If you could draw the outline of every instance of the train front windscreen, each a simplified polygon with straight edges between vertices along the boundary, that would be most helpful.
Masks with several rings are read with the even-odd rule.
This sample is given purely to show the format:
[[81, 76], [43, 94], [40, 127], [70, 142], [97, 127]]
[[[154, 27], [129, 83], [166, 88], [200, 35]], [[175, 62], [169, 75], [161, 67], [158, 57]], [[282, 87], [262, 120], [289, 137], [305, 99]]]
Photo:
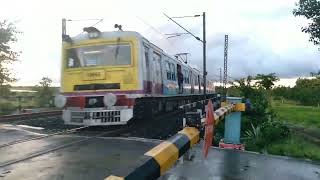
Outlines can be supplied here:
[[106, 45], [90, 46], [75, 48], [71, 48], [67, 50], [67, 54], [66, 67], [69, 68], [75, 68], [95, 66], [113, 66], [130, 65], [131, 63], [131, 46], [128, 44], [121, 44], [117, 45]]

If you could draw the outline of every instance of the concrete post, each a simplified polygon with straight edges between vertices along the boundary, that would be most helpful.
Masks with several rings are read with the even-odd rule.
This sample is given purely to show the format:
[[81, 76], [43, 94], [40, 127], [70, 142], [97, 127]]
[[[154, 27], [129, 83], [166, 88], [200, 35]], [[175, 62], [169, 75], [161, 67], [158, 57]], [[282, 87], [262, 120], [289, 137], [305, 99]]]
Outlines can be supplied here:
[[[238, 149], [242, 149], [245, 148], [241, 145], [240, 141], [241, 125], [241, 112], [236, 110], [236, 111], [233, 112], [225, 117], [225, 126], [224, 139], [223, 143], [220, 144], [221, 147], [226, 148]], [[242, 102], [242, 98], [238, 97], [227, 97], [227, 104], [239, 104]]]

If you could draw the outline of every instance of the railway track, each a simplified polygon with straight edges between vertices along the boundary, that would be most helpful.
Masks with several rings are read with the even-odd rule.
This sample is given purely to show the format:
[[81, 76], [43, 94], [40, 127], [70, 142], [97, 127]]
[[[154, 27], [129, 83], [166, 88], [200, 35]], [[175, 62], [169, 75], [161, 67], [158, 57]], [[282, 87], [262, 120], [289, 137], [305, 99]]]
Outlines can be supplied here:
[[33, 113], [26, 113], [11, 115], [6, 115], [0, 116], [0, 123], [2, 122], [6, 122], [19, 121], [19, 122], [28, 120], [36, 118], [47, 117], [57, 116], [62, 115], [62, 111], [60, 110], [54, 110], [52, 111], [48, 111]]
[[[8, 157], [0, 158], [0, 168], [2, 168], [11, 165], [55, 151], [92, 140], [95, 138], [110, 136], [131, 136], [147, 138], [154, 138], [161, 139], [166, 138], [168, 133], [164, 131], [170, 131], [169, 136], [178, 130], [176, 125], [171, 125], [172, 119], [180, 119], [176, 117], [179, 116], [184, 112], [178, 111], [172, 111], [174, 112], [160, 114], [151, 119], [144, 119], [128, 125], [122, 126], [106, 127], [102, 128], [94, 127], [88, 127], [86, 126], [68, 129], [35, 137], [19, 140], [0, 145], [0, 154], [5, 154], [14, 150], [19, 152], [16, 156], [11, 153]], [[1, 118], [1, 121], [11, 121], [24, 120], [23, 118], [33, 117], [31, 118], [40, 117], [44, 117], [53, 115], [57, 115], [62, 112], [45, 112], [38, 114], [18, 115], [18, 117], [8, 116], [5, 118]], [[63, 136], [64, 134], [74, 134], [71, 136]], [[65, 137], [69, 141], [62, 141]], [[26, 148], [28, 147], [32, 147], [35, 145], [38, 147], [32, 148]], [[163, 129], [165, 126], [167, 129]]]
[[[23, 151], [21, 155], [14, 156], [11, 158], [4, 158], [4, 160], [0, 160], [0, 168], [2, 168], [11, 165], [52, 152], [61, 149], [65, 148], [81, 143], [89, 141], [95, 138], [110, 136], [124, 136], [128, 135], [135, 130], [140, 131], [146, 128], [145, 125], [145, 120], [134, 124], [107, 128], [87, 127], [87, 126], [70, 129], [65, 130], [53, 133], [25, 139], [15, 141], [0, 145], [0, 154], [6, 154], [6, 151], [10, 151], [10, 148], [16, 149], [23, 146], [30, 146], [33, 144], [37, 143], [41, 144], [41, 140], [48, 139], [49, 143], [51, 138], [58, 137], [62, 137], [61, 135], [73, 133], [76, 136], [68, 136], [71, 137], [78, 137], [81, 139], [75, 139], [65, 143], [61, 143], [55, 144], [53, 142], [53, 147], [47, 148], [50, 145], [46, 145], [42, 147], [34, 149], [27, 149], [27, 151]], [[179, 112], [173, 112], [171, 113], [167, 113], [157, 117], [151, 121], [147, 124], [152, 126], [153, 122], [168, 118], [170, 116], [179, 114]], [[144, 136], [140, 134], [141, 135], [137, 137], [148, 137], [148, 135]], [[146, 127], [149, 129], [150, 127]]]
[[[129, 126], [125, 126], [120, 128], [109, 131], [97, 133], [96, 135], [92, 136], [81, 136], [80, 140], [74, 140], [70, 142], [65, 143], [56, 145], [56, 146], [49, 148], [45, 148], [41, 150], [32, 152], [33, 149], [31, 149], [31, 152], [22, 152], [26, 154], [26, 155], [16, 158], [4, 160], [2, 163], [0, 159], [0, 168], [1, 168], [18, 163], [23, 161], [43, 155], [61, 149], [80, 143], [82, 143], [91, 140], [95, 138], [109, 136], [115, 136], [124, 132], [128, 131], [130, 128]], [[0, 146], [0, 154], [2, 154], [1, 149], [8, 148], [17, 145], [25, 143], [29, 143], [32, 141], [40, 140], [46, 138], [55, 137], [64, 133], [70, 133], [74, 132], [88, 128], [89, 127], [80, 127], [82, 128], [77, 128], [68, 130], [66, 131], [49, 134], [44, 136], [38, 137], [22, 140], [15, 141], [10, 143], [4, 144]]]
[[42, 139], [57, 135], [73, 133], [80, 130], [87, 128], [89, 127], [87, 126], [83, 126], [85, 127], [82, 127], [70, 129], [65, 130], [49, 134], [46, 134], [35, 137], [28, 138], [26, 139], [22, 139], [3, 144], [0, 145], [0, 149], [5, 147], [20, 143], [22, 143], [34, 140]]

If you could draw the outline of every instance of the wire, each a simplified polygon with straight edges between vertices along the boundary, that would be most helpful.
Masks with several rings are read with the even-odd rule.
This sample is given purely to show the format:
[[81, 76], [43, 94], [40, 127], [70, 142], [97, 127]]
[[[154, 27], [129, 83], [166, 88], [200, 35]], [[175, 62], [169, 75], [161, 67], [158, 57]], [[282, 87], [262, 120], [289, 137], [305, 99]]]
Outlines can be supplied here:
[[188, 30], [175, 21], [167, 15], [164, 13], [163, 13], [165, 16], [177, 25], [191, 35], [196, 39], [201, 42], [203, 43], [203, 39], [202, 41], [199, 37], [196, 36]]
[[89, 27], [93, 27], [103, 21], [105, 19], [100, 19], [99, 21]]
[[102, 19], [69, 19], [66, 21], [89, 21], [100, 20]]
[[135, 17], [137, 18], [146, 25], [148, 26], [163, 37], [163, 39], [167, 41], [171, 47], [172, 47], [177, 51], [179, 51], [177, 47], [178, 46], [175, 46], [172, 42], [168, 40], [166, 36], [156, 28], [150, 24], [145, 20], [138, 16]]

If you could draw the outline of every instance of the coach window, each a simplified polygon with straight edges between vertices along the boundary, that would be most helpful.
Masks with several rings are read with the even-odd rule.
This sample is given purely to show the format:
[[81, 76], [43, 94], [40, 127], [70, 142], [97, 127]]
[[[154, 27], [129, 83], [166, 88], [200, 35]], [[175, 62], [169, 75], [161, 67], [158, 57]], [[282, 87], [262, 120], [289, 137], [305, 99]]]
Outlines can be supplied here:
[[185, 83], [188, 84], [189, 84], [189, 74], [187, 70], [185, 70], [184, 72], [185, 76], [184, 74], [185, 79]]
[[176, 74], [175, 69], [176, 69], [173, 63], [170, 63], [171, 75], [173, 77], [171, 77], [174, 82], [176, 79]]
[[172, 79], [171, 76], [171, 71], [170, 64], [167, 60], [165, 63], [166, 64], [166, 68], [167, 80], [171, 80]]
[[67, 52], [67, 68], [76, 68], [81, 66], [80, 64], [80, 60], [77, 54], [77, 53], [76, 49], [72, 48], [74, 49], [68, 49]]

